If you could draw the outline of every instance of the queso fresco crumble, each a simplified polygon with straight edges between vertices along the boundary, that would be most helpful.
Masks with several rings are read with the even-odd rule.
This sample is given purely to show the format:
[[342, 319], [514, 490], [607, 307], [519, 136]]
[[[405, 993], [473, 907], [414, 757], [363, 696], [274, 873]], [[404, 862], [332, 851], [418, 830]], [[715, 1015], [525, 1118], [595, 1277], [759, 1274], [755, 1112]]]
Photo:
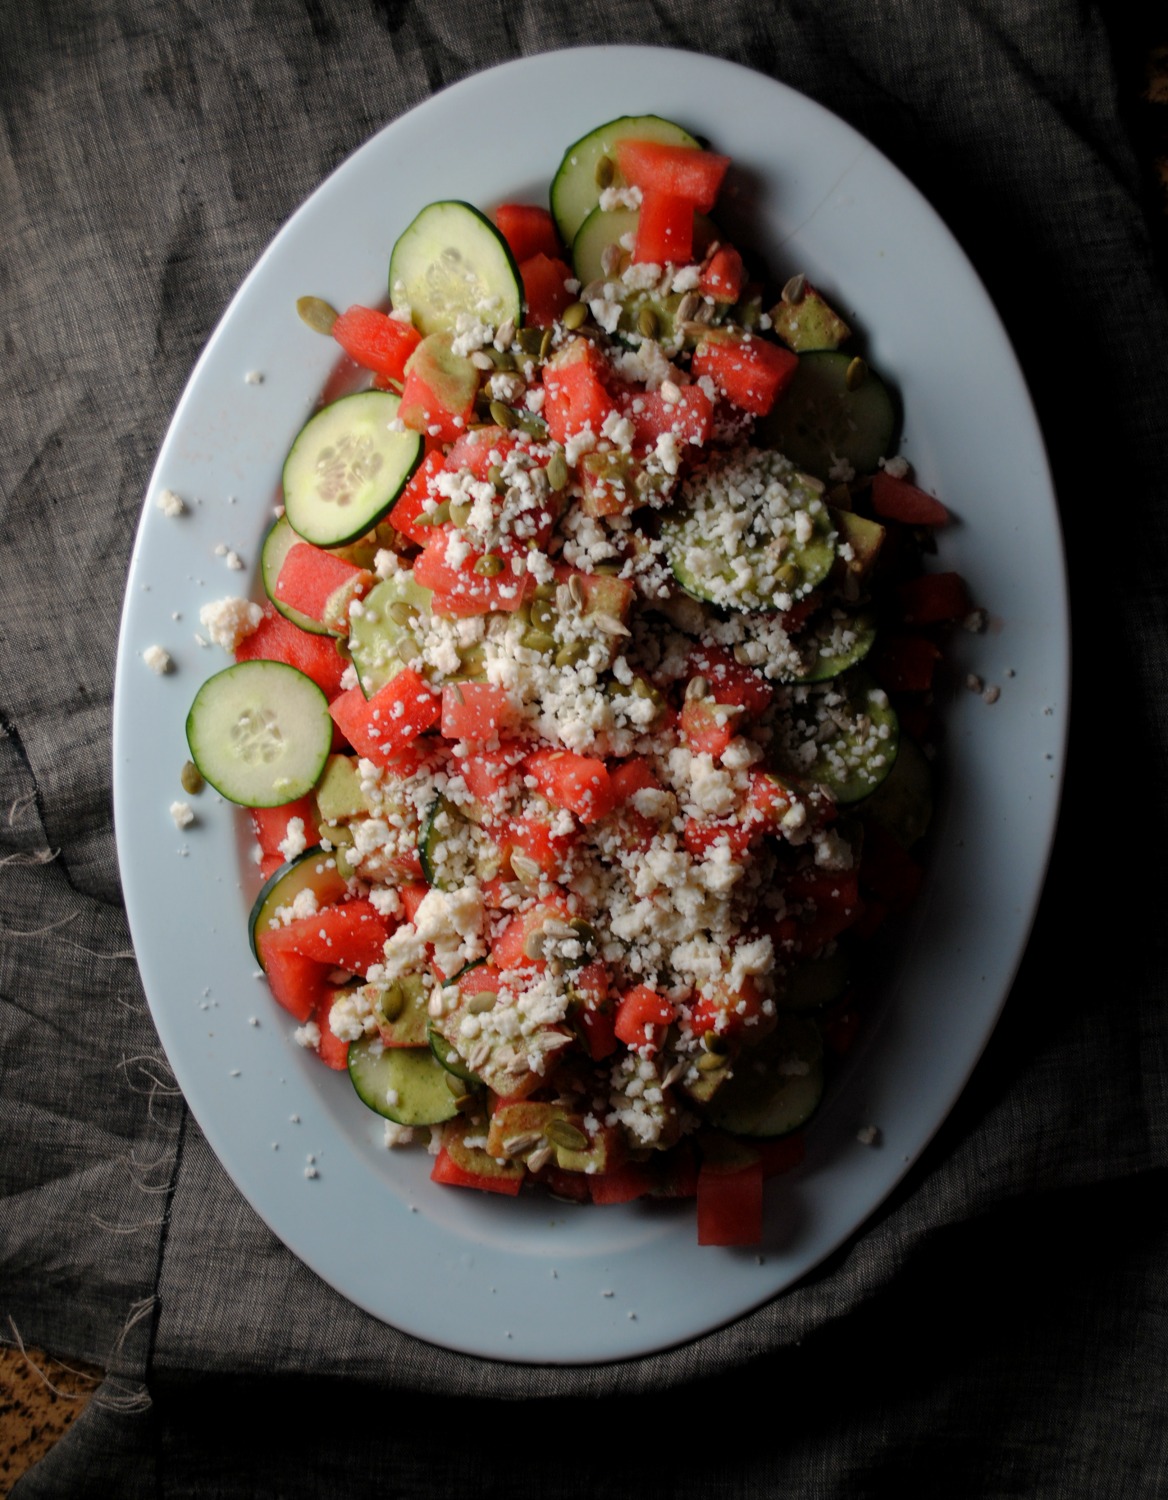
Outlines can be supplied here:
[[395, 1145], [428, 1139], [436, 1182], [514, 1195], [530, 1182], [583, 1201], [696, 1195], [703, 1243], [757, 1242], [765, 1177], [799, 1162], [800, 1134], [858, 1021], [866, 938], [911, 899], [921, 872], [911, 851], [929, 822], [930, 685], [942, 631], [970, 609], [957, 575], [922, 571], [922, 544], [948, 516], [894, 454], [894, 404], [843, 320], [803, 275], [770, 293], [711, 220], [729, 163], [674, 124], [648, 115], [606, 124], [569, 148], [551, 186], [551, 208], [505, 203], [490, 220], [462, 202], [424, 208], [392, 249], [390, 312], [301, 299], [301, 318], [335, 339], [361, 376], [309, 420], [284, 465], [284, 510], [262, 549], [265, 604], [226, 598], [202, 610], [202, 627], [236, 661], [201, 687], [187, 723], [193, 760], [213, 787], [252, 810], [264, 883], [251, 915], [252, 946], [301, 1043], [348, 1077]]

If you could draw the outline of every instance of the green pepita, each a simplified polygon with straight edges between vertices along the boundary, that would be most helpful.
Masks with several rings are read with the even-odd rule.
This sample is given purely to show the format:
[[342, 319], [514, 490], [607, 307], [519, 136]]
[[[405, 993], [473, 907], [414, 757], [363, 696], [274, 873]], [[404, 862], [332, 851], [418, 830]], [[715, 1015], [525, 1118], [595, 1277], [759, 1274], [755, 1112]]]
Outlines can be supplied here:
[[464, 529], [469, 519], [472, 508], [472, 501], [461, 499], [450, 502], [450, 518], [453, 524], [460, 529]]
[[702, 1072], [711, 1072], [725, 1067], [727, 1063], [726, 1057], [715, 1053], [706, 1052], [698, 1058], [696, 1066]]
[[867, 379], [868, 369], [866, 362], [861, 356], [855, 356], [848, 365], [845, 374], [845, 386], [850, 391], [857, 391]]
[[546, 472], [549, 485], [553, 491], [558, 492], [564, 489], [569, 481], [569, 472], [566, 460], [563, 453], [557, 449], [553, 454], [547, 465]]
[[650, 306], [641, 308], [637, 321], [638, 332], [646, 339], [654, 339], [659, 331], [659, 320], [655, 311]]
[[504, 571], [505, 565], [503, 559], [496, 554], [487, 554], [480, 558], [474, 565], [474, 573], [484, 577], [495, 577]]
[[314, 331], [327, 336], [332, 334], [334, 325], [339, 315], [336, 309], [323, 299], [313, 296], [303, 296], [297, 299], [296, 309], [301, 320]]
[[490, 415], [495, 424], [507, 430], [512, 430], [516, 422], [515, 413], [511, 408], [499, 401], [491, 401], [489, 407]]
[[470, 1014], [480, 1015], [492, 1010], [498, 1000], [497, 992], [488, 990], [475, 992], [470, 998], [467, 1005], [467, 1009]]
[[595, 183], [602, 191], [611, 186], [615, 175], [615, 165], [612, 159], [606, 155], [601, 155], [597, 160], [594, 175]]
[[567, 1120], [561, 1119], [553, 1119], [546, 1128], [547, 1139], [553, 1144], [567, 1150], [574, 1151], [584, 1150], [587, 1146], [588, 1140], [584, 1132]]
[[585, 323], [589, 314], [589, 308], [582, 302], [578, 301], [568, 305], [561, 315], [561, 321], [566, 329], [570, 331], [576, 331]]
[[557, 652], [555, 659], [555, 666], [563, 668], [573, 666], [582, 660], [588, 655], [589, 647], [587, 642], [581, 641], [574, 641], [566, 644]]
[[183, 790], [189, 794], [196, 795], [201, 792], [205, 784], [204, 779], [193, 762], [189, 760], [184, 763], [180, 773], [180, 782]]

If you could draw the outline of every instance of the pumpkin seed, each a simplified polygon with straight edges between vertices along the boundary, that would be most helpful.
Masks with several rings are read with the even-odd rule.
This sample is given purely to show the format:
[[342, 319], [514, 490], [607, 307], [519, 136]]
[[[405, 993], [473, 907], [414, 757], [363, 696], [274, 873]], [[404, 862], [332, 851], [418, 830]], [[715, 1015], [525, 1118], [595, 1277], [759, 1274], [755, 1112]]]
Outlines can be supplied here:
[[524, 352], [530, 355], [537, 355], [544, 336], [545, 330], [535, 327], [521, 329], [517, 335], [517, 340]]
[[490, 401], [489, 410], [492, 420], [499, 426], [507, 430], [513, 429], [516, 421], [515, 414], [508, 406], [498, 401]]
[[555, 597], [557, 590], [555, 583], [549, 580], [538, 584], [535, 590], [535, 598], [539, 600], [550, 600]]
[[377, 1009], [386, 1023], [391, 1024], [399, 1019], [405, 1007], [407, 997], [403, 988], [396, 983], [382, 991], [377, 1003]]
[[796, 565], [790, 562], [785, 562], [777, 569], [776, 576], [778, 582], [783, 588], [788, 589], [795, 587], [800, 580], [800, 570]]
[[594, 950], [597, 944], [598, 936], [594, 927], [588, 922], [581, 918], [573, 918], [569, 924], [571, 930], [586, 949]]
[[615, 165], [612, 159], [606, 155], [601, 155], [597, 160], [594, 173], [595, 183], [602, 191], [611, 186], [615, 175]]
[[563, 490], [569, 482], [569, 472], [565, 457], [558, 448], [552, 455], [545, 470], [550, 488], [556, 492]]
[[204, 779], [193, 762], [189, 760], [183, 764], [180, 774], [180, 782], [183, 790], [192, 795], [197, 795], [204, 787]]
[[857, 391], [867, 378], [868, 368], [865, 360], [859, 356], [855, 356], [848, 365], [845, 374], [845, 386], [850, 391]]
[[523, 945], [523, 953], [525, 957], [534, 962], [543, 961], [546, 938], [543, 927], [536, 929], [527, 935]]
[[402, 627], [411, 627], [417, 624], [418, 617], [415, 609], [405, 601], [399, 600], [391, 605], [388, 612], [391, 620], [396, 624]]
[[645, 306], [640, 311], [637, 322], [638, 332], [646, 339], [654, 339], [659, 331], [659, 320], [657, 314], [651, 307]]
[[481, 557], [474, 565], [473, 571], [480, 576], [489, 577], [495, 577], [502, 573], [506, 565], [501, 557], [492, 553]]
[[553, 630], [557, 617], [555, 609], [547, 598], [542, 598], [537, 595], [530, 608], [530, 617], [532, 625], [542, 630]]
[[728, 1059], [718, 1054], [706, 1052], [698, 1058], [696, 1066], [701, 1072], [711, 1072], [726, 1067]]
[[587, 1148], [588, 1142], [587, 1136], [569, 1121], [559, 1118], [551, 1120], [546, 1129], [546, 1136], [551, 1143], [570, 1151], [579, 1151]]
[[453, 524], [460, 529], [465, 528], [470, 516], [472, 505], [471, 501], [464, 499], [450, 501], [450, 518]]
[[525, 648], [536, 651], [543, 655], [549, 654], [557, 648], [554, 635], [546, 631], [536, 628], [531, 628], [522, 635], [520, 642]]
[[463, 1093], [465, 1086], [465, 1081], [452, 1073], [448, 1073], [445, 1078], [445, 1083], [451, 1093], [459, 1097], [463, 1097]]
[[728, 1051], [728, 1044], [725, 1038], [717, 1032], [711, 1029], [703, 1033], [702, 1044], [707, 1053], [712, 1053], [722, 1056]]
[[561, 323], [570, 331], [577, 331], [588, 318], [589, 312], [588, 307], [581, 301], [570, 303], [565, 309], [561, 316]]
[[497, 992], [488, 990], [475, 992], [470, 998], [467, 1005], [467, 1009], [470, 1014], [480, 1015], [492, 1010], [498, 1000]]
[[324, 335], [331, 335], [336, 321], [339, 315], [336, 309], [323, 299], [313, 296], [303, 296], [297, 299], [296, 310], [302, 321], [314, 331]]
[[589, 649], [588, 643], [581, 641], [575, 641], [565, 644], [557, 653], [555, 659], [555, 666], [563, 668], [573, 666], [587, 656]]

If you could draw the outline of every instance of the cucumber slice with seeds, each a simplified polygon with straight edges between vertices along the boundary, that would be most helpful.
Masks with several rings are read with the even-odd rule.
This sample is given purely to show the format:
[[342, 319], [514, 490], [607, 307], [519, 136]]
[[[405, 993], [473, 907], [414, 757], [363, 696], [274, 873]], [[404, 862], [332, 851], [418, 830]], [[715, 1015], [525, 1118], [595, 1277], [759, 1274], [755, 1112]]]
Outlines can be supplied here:
[[610, 186], [624, 186], [624, 180], [616, 167], [614, 152], [616, 144], [621, 139], [647, 140], [667, 144], [697, 147], [700, 143], [679, 125], [654, 115], [620, 117], [595, 129], [567, 149], [551, 185], [550, 202], [552, 214], [564, 243], [571, 246], [581, 225], [600, 201], [602, 174], [597, 172], [602, 158], [607, 158], [612, 168]]
[[454, 329], [460, 313], [496, 328], [510, 320], [516, 328], [522, 324], [523, 290], [519, 270], [507, 243], [494, 225], [478, 210], [468, 203], [452, 200], [433, 203], [422, 210], [398, 239], [391, 254], [389, 273], [390, 297], [395, 308], [409, 308], [414, 324], [424, 336]]
[[392, 392], [369, 390], [338, 399], [318, 412], [304, 425], [289, 451], [282, 474], [286, 517], [299, 537], [325, 549], [341, 546], [365, 536], [389, 511], [423, 455], [422, 435], [408, 430], [394, 430], [401, 399]]
[[331, 748], [333, 727], [325, 695], [313, 680], [292, 666], [269, 660], [245, 660], [214, 675], [200, 687], [185, 723], [192, 758], [206, 781], [228, 800], [247, 807], [275, 807], [291, 802], [311, 791], [321, 774]]
[[781, 763], [789, 772], [826, 787], [838, 804], [854, 803], [871, 794], [887, 777], [897, 757], [899, 722], [886, 694], [862, 668], [856, 668], [831, 682], [792, 689], [790, 711], [783, 718], [784, 739], [775, 748]]
[[719, 455], [685, 482], [680, 503], [662, 520], [661, 536], [672, 571], [685, 590], [696, 598], [725, 608], [743, 610], [787, 610], [826, 579], [836, 559], [836, 536], [829, 510], [820, 497], [820, 482], [802, 473], [780, 453], [749, 449], [745, 454]]

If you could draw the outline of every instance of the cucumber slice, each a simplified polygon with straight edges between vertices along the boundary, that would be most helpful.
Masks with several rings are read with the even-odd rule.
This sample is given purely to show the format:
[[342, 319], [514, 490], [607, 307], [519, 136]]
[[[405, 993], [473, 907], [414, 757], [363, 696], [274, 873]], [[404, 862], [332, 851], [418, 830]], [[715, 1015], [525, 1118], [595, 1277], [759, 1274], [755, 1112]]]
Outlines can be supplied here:
[[736, 1064], [733, 1075], [706, 1109], [706, 1119], [715, 1126], [740, 1137], [771, 1138], [787, 1134], [803, 1125], [819, 1105], [824, 1088], [823, 1045], [819, 1028], [809, 1019], [796, 1015], [780, 1015], [775, 1031], [760, 1044], [741, 1055]]
[[827, 577], [836, 559], [835, 533], [828, 508], [821, 499], [819, 482], [801, 473], [781, 453], [751, 450], [717, 456], [685, 482], [680, 504], [662, 521], [661, 536], [672, 571], [686, 592], [727, 609], [786, 611]]
[[869, 795], [885, 780], [897, 757], [899, 723], [887, 696], [862, 668], [856, 668], [831, 682], [793, 689], [789, 713], [782, 718], [785, 739], [775, 747], [781, 763], [789, 772], [826, 787], [838, 804], [853, 803]]
[[348, 1056], [349, 1077], [361, 1101], [381, 1116], [404, 1126], [434, 1125], [453, 1118], [457, 1112], [455, 1097], [446, 1081], [450, 1075], [436, 1060], [427, 1046], [416, 1048], [386, 1047], [376, 1038], [363, 1038], [350, 1045]]
[[347, 881], [338, 869], [334, 855], [317, 846], [306, 851], [274, 872], [258, 893], [249, 915], [248, 936], [252, 952], [260, 966], [264, 967], [258, 944], [258, 935], [271, 925], [278, 908], [292, 905], [300, 892], [311, 889], [315, 894], [318, 908], [334, 904], [344, 898], [348, 891]]
[[869, 612], [850, 613], [837, 609], [828, 609], [815, 617], [800, 636], [798, 646], [803, 663], [803, 669], [796, 680], [811, 683], [831, 680], [858, 664], [869, 654], [876, 637], [876, 618]]
[[842, 352], [825, 350], [801, 354], [797, 371], [783, 395], [757, 429], [758, 440], [781, 451], [798, 466], [826, 482], [835, 463], [846, 460], [858, 474], [875, 471], [880, 458], [894, 451], [893, 438], [896, 426], [896, 409], [886, 385], [870, 370], [855, 390], [847, 388], [847, 371], [855, 356]]
[[261, 574], [266, 593], [276, 610], [292, 623], [309, 633], [339, 636], [340, 632], [331, 630], [320, 622], [288, 605], [277, 597], [275, 589], [281, 569], [289, 551], [304, 540], [293, 528], [285, 515], [280, 517], [267, 534], [261, 552]]
[[[583, 222], [572, 244], [572, 258], [575, 274], [584, 286], [595, 280], [616, 280], [631, 261], [631, 252], [620, 242], [635, 235], [640, 211], [627, 209], [603, 210], [597, 205]], [[712, 220], [704, 214], [694, 214], [694, 259], [700, 261], [709, 245], [721, 235]], [[614, 271], [606, 273], [604, 267], [605, 253], [614, 244], [620, 249], [620, 259]], [[681, 300], [681, 293], [672, 298], [674, 305]]]
[[611, 162], [613, 174], [609, 180], [612, 186], [624, 186], [624, 180], [617, 170], [613, 154], [617, 141], [624, 139], [648, 140], [669, 144], [698, 147], [699, 142], [679, 125], [654, 115], [620, 117], [595, 129], [567, 149], [553, 180], [550, 192], [550, 206], [563, 242], [572, 245], [580, 226], [598, 204], [602, 188], [598, 176], [598, 165], [603, 157]]
[[194, 762], [207, 782], [230, 801], [249, 807], [275, 807], [294, 801], [312, 789], [322, 772], [331, 747], [333, 727], [325, 695], [313, 680], [292, 666], [268, 660], [246, 660], [215, 674], [202, 685], [195, 697], [186, 722], [187, 739]]
[[371, 697], [400, 671], [407, 662], [420, 656], [417, 629], [430, 615], [432, 591], [415, 583], [411, 572], [402, 572], [393, 575], [376, 586], [363, 600], [361, 613], [350, 621], [349, 650], [361, 686], [367, 698]]
[[459, 838], [468, 821], [456, 806], [445, 797], [439, 796], [430, 807], [419, 836], [418, 848], [423, 877], [431, 887], [447, 892], [460, 889], [476, 871], [476, 854], [474, 841]]
[[523, 290], [519, 270], [504, 237], [480, 211], [465, 202], [454, 200], [434, 203], [423, 209], [398, 239], [392, 251], [389, 269], [390, 297], [395, 308], [409, 308], [414, 324], [424, 336], [454, 329], [460, 313], [497, 328], [509, 320], [517, 327], [522, 323]]
[[891, 833], [907, 850], [924, 836], [931, 820], [933, 804], [933, 772], [929, 762], [916, 742], [906, 737], [900, 737], [897, 756], [892, 769], [865, 806], [864, 813]]
[[847, 950], [837, 944], [830, 952], [801, 962], [791, 970], [777, 998], [778, 1005], [785, 1011], [802, 1013], [821, 1009], [843, 996], [850, 979], [851, 966]]
[[392, 392], [371, 390], [340, 398], [313, 415], [301, 430], [286, 457], [282, 475], [286, 518], [299, 537], [323, 548], [335, 548], [361, 539], [388, 513], [422, 456], [423, 442], [420, 433], [392, 428], [398, 417], [400, 398]]
[[479, 1088], [484, 1086], [481, 1078], [467, 1066], [454, 1046], [432, 1025], [428, 1029], [428, 1042], [431, 1052], [443, 1069], [469, 1085]]

